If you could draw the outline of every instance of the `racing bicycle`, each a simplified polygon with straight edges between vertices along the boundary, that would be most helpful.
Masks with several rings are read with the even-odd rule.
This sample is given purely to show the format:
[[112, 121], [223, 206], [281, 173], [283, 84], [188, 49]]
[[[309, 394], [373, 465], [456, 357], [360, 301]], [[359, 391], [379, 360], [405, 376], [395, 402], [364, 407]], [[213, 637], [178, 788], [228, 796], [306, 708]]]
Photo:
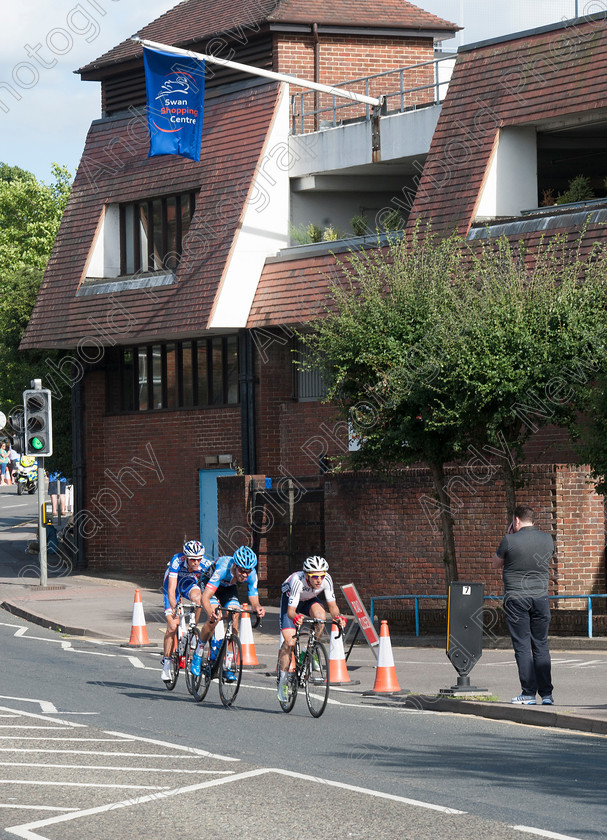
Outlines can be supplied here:
[[[310, 618], [304, 618], [300, 625], [296, 627], [294, 652], [295, 664], [294, 670], [289, 672], [287, 683], [287, 699], [279, 701], [282, 710], [287, 713], [293, 709], [299, 688], [304, 688], [308, 708], [313, 717], [318, 718], [323, 714], [327, 704], [329, 693], [329, 668], [327, 652], [324, 644], [317, 639], [315, 631], [317, 624], [331, 624], [333, 619], [326, 620]], [[307, 645], [303, 648], [301, 637], [302, 631], [308, 635]], [[277, 685], [281, 671], [277, 665]], [[339, 635], [343, 631], [339, 627]]]
[[168, 691], [172, 691], [177, 684], [180, 668], [185, 670], [186, 686], [190, 694], [193, 694], [194, 684], [197, 679], [191, 672], [189, 667], [198, 639], [195, 614], [197, 608], [193, 605], [184, 606], [180, 601], [176, 609], [179, 620], [177, 631], [177, 643], [171, 658], [171, 680], [164, 683]]
[[[202, 654], [200, 676], [190, 674], [193, 689], [191, 693], [197, 702], [201, 702], [206, 696], [211, 682], [214, 678], [218, 678], [220, 698], [225, 707], [230, 707], [236, 698], [240, 685], [242, 674], [242, 652], [241, 643], [237, 632], [233, 625], [233, 616], [243, 611], [239, 609], [222, 608], [222, 615], [224, 623], [224, 637], [215, 658], [211, 659], [211, 643], [205, 643]], [[198, 629], [194, 628], [197, 644], [200, 637]]]

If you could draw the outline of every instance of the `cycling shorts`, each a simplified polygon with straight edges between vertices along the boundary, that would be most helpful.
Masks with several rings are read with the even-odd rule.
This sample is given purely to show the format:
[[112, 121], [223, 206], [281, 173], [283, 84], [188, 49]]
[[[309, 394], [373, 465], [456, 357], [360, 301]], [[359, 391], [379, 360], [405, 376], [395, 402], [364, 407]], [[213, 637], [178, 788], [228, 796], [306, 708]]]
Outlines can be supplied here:
[[[297, 627], [292, 620], [288, 617], [287, 613], [289, 597], [288, 593], [283, 593], [281, 598], [280, 611], [280, 630], [287, 629], [294, 629]], [[297, 606], [297, 612], [310, 618], [310, 607], [314, 604], [322, 605], [321, 601], [315, 597], [308, 600], [300, 602]]]
[[[189, 594], [193, 588], [198, 588], [200, 592], [199, 582], [196, 576], [192, 575], [178, 577], [176, 592], [176, 600], [178, 601], [180, 597], [189, 598]], [[168, 593], [168, 576], [163, 589], [165, 615], [168, 615], [172, 610], [169, 602]]]
[[220, 606], [230, 609], [239, 609], [240, 607], [238, 596], [237, 586], [235, 585], [219, 586], [213, 596], [211, 596], [211, 604], [215, 607]]

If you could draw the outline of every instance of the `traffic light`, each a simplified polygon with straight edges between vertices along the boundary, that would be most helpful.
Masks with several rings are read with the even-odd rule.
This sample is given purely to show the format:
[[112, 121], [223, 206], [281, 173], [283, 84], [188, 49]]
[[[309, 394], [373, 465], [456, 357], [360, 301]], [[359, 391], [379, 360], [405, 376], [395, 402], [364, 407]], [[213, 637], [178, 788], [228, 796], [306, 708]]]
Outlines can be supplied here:
[[52, 419], [51, 392], [47, 389], [31, 389], [23, 392], [25, 441], [24, 454], [32, 456], [52, 456]]

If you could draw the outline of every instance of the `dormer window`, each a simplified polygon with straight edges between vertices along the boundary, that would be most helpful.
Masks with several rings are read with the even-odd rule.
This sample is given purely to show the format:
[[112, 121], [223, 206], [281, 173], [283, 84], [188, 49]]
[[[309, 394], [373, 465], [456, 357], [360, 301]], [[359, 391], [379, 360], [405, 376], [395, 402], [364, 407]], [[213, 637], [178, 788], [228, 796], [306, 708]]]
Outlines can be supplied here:
[[169, 271], [174, 272], [180, 262], [184, 240], [187, 235], [195, 207], [195, 193], [189, 192], [142, 200], [119, 205], [120, 255], [120, 274], [124, 276], [142, 272]]

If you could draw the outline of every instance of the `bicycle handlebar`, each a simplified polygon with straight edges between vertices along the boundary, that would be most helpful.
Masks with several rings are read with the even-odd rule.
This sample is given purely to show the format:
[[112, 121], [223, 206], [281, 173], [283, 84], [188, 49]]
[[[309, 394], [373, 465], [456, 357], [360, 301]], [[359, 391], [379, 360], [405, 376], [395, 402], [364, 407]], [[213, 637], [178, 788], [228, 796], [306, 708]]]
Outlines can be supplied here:
[[[300, 623], [296, 628], [297, 635], [300, 631], [304, 624], [314, 625], [318, 624], [322, 624], [326, 625], [335, 623], [333, 618], [327, 619], [320, 619], [314, 618], [304, 617]], [[343, 629], [341, 625], [337, 624], [338, 633], [337, 638], [343, 635]]]

